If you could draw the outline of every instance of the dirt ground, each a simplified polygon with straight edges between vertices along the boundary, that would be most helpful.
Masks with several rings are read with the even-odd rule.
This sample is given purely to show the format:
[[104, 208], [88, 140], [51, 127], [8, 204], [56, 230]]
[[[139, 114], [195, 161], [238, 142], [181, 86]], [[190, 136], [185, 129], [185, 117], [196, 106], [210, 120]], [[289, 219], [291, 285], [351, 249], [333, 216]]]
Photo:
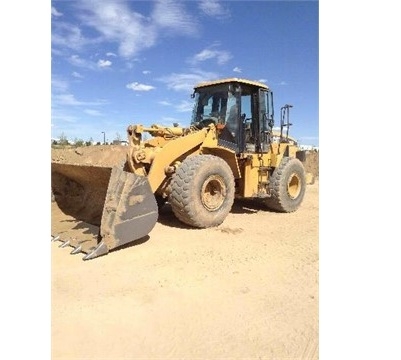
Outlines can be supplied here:
[[[318, 359], [319, 307], [319, 181], [307, 186], [305, 198], [299, 210], [289, 214], [270, 212], [252, 201], [235, 201], [232, 211], [222, 225], [209, 229], [190, 229], [176, 220], [168, 203], [161, 211], [158, 222], [146, 241], [89, 261], [82, 261], [82, 254], [70, 255], [72, 247], [60, 248], [60, 242], [51, 242], [52, 266], [52, 325], [51, 329], [52, 359], [252, 359]], [[66, 235], [69, 228], [75, 224], [74, 219], [63, 214], [54, 201], [52, 205], [52, 234]]]

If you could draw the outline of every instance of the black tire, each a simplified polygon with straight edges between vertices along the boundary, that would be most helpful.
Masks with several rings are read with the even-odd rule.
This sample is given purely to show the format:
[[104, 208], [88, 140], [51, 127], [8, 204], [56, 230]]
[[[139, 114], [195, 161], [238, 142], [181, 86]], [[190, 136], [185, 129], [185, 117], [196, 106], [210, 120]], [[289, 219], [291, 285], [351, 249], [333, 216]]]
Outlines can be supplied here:
[[269, 184], [271, 196], [270, 198], [266, 198], [265, 202], [266, 206], [273, 210], [286, 213], [293, 212], [299, 208], [303, 200], [306, 188], [306, 182], [305, 171], [301, 161], [296, 158], [283, 158], [282, 162], [274, 171], [270, 179], [270, 183]]
[[169, 197], [169, 202], [175, 215], [181, 222], [194, 227], [202, 228], [213, 227], [221, 224], [225, 219], [231, 210], [234, 199], [235, 187], [233, 174], [228, 164], [222, 159], [212, 155], [195, 155], [184, 160], [181, 165], [173, 176], [171, 184], [171, 193]]

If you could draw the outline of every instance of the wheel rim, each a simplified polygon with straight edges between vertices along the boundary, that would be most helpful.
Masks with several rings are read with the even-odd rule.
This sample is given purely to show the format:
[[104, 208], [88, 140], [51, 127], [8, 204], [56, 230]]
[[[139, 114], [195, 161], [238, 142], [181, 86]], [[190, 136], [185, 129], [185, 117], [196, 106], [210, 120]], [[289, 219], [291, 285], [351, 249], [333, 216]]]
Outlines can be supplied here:
[[209, 176], [203, 184], [201, 191], [201, 200], [204, 207], [210, 211], [216, 211], [221, 207], [224, 202], [226, 195], [227, 189], [223, 178], [217, 175]]
[[287, 185], [287, 192], [290, 198], [295, 199], [298, 197], [301, 191], [302, 184], [301, 179], [298, 174], [294, 173], [289, 177]]

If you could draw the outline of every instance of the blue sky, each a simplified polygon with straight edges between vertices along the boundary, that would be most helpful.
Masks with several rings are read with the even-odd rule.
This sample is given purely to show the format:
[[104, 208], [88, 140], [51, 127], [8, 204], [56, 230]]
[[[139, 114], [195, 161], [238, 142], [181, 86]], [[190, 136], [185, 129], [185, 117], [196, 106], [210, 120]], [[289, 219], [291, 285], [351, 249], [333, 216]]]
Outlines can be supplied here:
[[127, 125], [137, 123], [148, 125], [155, 124], [171, 125], [174, 121], [184, 126], [189, 125], [193, 103], [190, 95], [195, 84], [201, 81], [229, 77], [239, 77], [265, 82], [274, 92], [276, 117], [275, 122], [279, 125], [280, 107], [287, 103], [293, 105], [290, 115], [293, 125], [289, 133], [304, 144], [319, 145], [318, 35], [318, 1], [173, 1], [169, 0], [149, 1], [126, 1], [103, 0], [99, 1], [51, 1], [51, 136], [58, 139], [62, 134], [70, 140], [77, 139], [103, 141], [103, 130], [108, 142], [119, 136], [125, 140]]

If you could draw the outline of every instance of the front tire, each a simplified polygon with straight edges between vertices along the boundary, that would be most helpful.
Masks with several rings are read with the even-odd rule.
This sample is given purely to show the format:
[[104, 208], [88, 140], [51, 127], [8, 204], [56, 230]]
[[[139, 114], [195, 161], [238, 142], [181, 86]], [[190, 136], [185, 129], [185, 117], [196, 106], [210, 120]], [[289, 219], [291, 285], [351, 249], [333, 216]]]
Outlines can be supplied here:
[[171, 193], [169, 197], [169, 202], [176, 217], [185, 224], [195, 227], [202, 228], [212, 227], [220, 225], [225, 219], [231, 210], [234, 199], [235, 187], [233, 174], [227, 163], [222, 159], [212, 155], [197, 155], [186, 158], [173, 176], [171, 184]]
[[306, 188], [306, 177], [304, 168], [300, 160], [296, 158], [284, 158], [280, 164], [274, 171], [270, 179], [269, 185], [271, 196], [270, 198], [266, 198], [265, 202], [266, 206], [273, 210], [286, 213], [293, 212], [299, 208], [303, 200]]

